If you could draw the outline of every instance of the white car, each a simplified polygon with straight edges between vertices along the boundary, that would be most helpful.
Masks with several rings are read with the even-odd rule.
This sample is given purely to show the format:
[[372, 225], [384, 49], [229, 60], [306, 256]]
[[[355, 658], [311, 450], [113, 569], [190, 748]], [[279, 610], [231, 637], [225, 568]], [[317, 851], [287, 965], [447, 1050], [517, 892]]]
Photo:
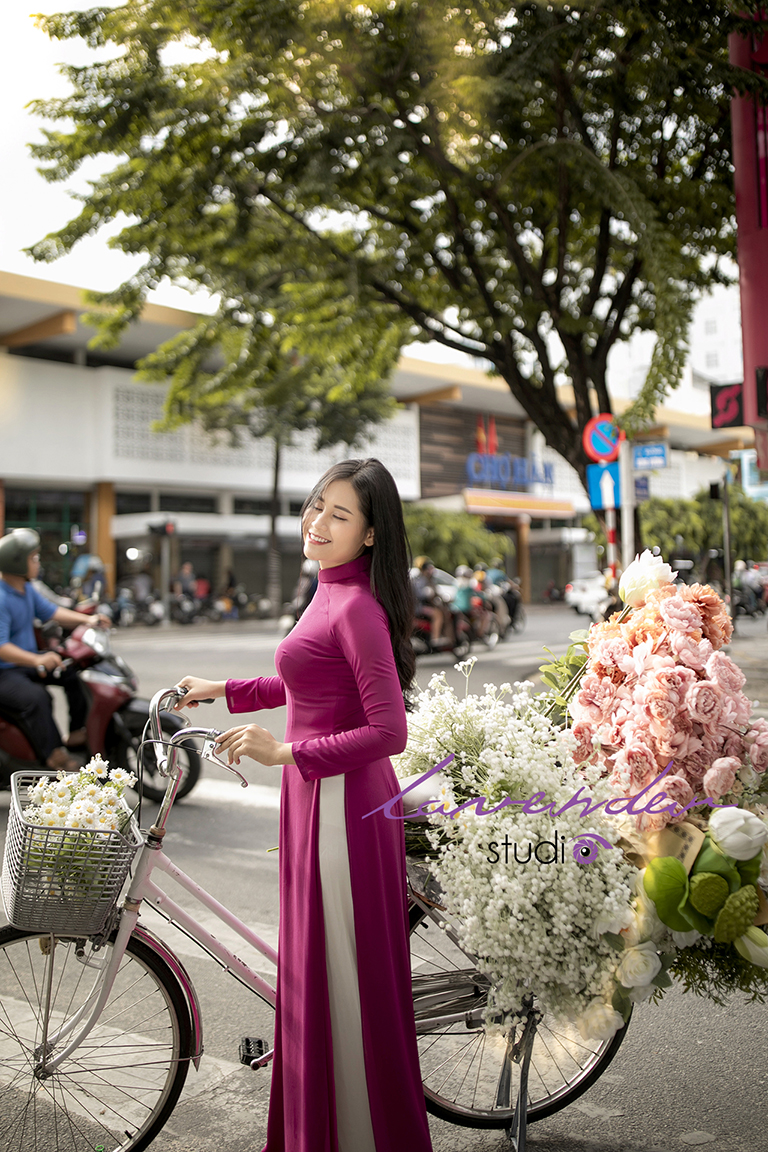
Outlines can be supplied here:
[[567, 584], [565, 588], [565, 602], [569, 605], [579, 614], [586, 615], [594, 620], [601, 619], [610, 599], [604, 574], [598, 571], [593, 571]]

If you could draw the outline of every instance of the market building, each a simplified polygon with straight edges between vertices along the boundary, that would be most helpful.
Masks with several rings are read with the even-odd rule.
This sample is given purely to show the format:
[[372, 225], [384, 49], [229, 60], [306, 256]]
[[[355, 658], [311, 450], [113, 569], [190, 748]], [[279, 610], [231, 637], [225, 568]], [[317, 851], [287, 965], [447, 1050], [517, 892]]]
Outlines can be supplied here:
[[[196, 313], [150, 304], [113, 352], [97, 354], [86, 347], [93, 331], [83, 324], [82, 290], [71, 286], [0, 272], [0, 528], [31, 525], [41, 533], [48, 583], [65, 583], [72, 558], [79, 551], [96, 552], [104, 561], [110, 586], [131, 574], [151, 553], [157, 581], [158, 528], [173, 524], [171, 570], [187, 559], [216, 588], [232, 573], [254, 593], [265, 588], [273, 453], [269, 440], [242, 439], [237, 447], [192, 425], [167, 434], [152, 430], [162, 414], [165, 387], [135, 381], [134, 363], [173, 335], [197, 322]], [[395, 418], [375, 428], [363, 452], [378, 456], [394, 474], [402, 499], [473, 512], [513, 540], [508, 568], [519, 575], [527, 597], [537, 598], [552, 579], [558, 586], [595, 564], [594, 546], [580, 522], [590, 503], [574, 470], [546, 446], [503, 381], [478, 368], [403, 357], [390, 384], [399, 404]], [[723, 472], [718, 455], [750, 449], [749, 429], [729, 429], [727, 440], [708, 426], [708, 380], [690, 369], [676, 405], [660, 408], [651, 437], [662, 438], [669, 447], [668, 467], [650, 474], [650, 495], [691, 495]], [[296, 436], [294, 445], [282, 451], [278, 530], [284, 557], [284, 596], [290, 598], [300, 562], [299, 508], [314, 481], [330, 464], [348, 454], [344, 446], [315, 453], [310, 436]]]

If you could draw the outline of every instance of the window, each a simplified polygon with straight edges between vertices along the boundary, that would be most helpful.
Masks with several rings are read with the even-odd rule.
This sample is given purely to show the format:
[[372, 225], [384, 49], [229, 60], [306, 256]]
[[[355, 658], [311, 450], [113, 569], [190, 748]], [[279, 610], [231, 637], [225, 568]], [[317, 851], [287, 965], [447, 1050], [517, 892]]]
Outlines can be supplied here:
[[299, 516], [301, 512], [303, 505], [303, 501], [295, 502], [297, 501], [291, 501], [289, 504], [289, 514], [293, 516]]
[[268, 498], [235, 498], [234, 503], [234, 514], [261, 515], [270, 515], [271, 511], [271, 500]]
[[160, 512], [216, 513], [218, 509], [216, 497], [211, 497], [199, 495], [166, 494], [160, 493]]
[[711, 336], [717, 333], [717, 319], [706, 319], [704, 326], [705, 335]]
[[705, 366], [708, 368], [717, 368], [719, 363], [719, 357], [717, 352], [707, 352], [705, 358]]
[[117, 515], [144, 513], [151, 511], [151, 497], [149, 493], [135, 492], [116, 492], [116, 511]]

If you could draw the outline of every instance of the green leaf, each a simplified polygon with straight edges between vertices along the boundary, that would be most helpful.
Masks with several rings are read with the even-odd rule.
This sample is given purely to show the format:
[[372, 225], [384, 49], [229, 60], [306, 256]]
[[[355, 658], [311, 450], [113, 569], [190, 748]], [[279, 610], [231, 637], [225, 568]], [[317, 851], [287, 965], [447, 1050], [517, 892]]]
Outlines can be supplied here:
[[614, 950], [621, 952], [625, 950], [626, 944], [625, 939], [618, 934], [606, 932], [601, 935]]
[[645, 872], [643, 882], [646, 893], [654, 901], [660, 920], [674, 931], [687, 932], [691, 930], [691, 924], [682, 913], [682, 909], [688, 897], [689, 889], [688, 876], [681, 861], [673, 857], [655, 857], [648, 865]]
[[761, 871], [763, 853], [761, 849], [752, 859], [744, 861], [736, 861], [735, 865], [739, 873], [741, 879], [742, 885], [751, 884], [756, 885]]

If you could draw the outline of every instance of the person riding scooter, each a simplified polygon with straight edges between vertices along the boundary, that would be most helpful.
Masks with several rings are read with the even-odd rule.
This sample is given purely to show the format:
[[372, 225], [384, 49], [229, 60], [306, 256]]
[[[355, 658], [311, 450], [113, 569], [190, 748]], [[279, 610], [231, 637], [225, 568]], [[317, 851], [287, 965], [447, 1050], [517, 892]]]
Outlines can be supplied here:
[[447, 645], [453, 646], [456, 641], [450, 608], [443, 601], [438, 592], [434, 576], [435, 567], [431, 560], [424, 558], [419, 565], [419, 574], [415, 579], [413, 587], [417, 612], [430, 619], [431, 643], [437, 647], [442, 637]]
[[[17, 718], [41, 763], [52, 769], [76, 770], [80, 763], [70, 750], [85, 746], [86, 701], [73, 669], [61, 668], [62, 658], [57, 652], [38, 652], [34, 631], [34, 621], [36, 617], [44, 623], [52, 619], [66, 627], [73, 628], [80, 624], [109, 626], [110, 622], [105, 616], [95, 617], [57, 606], [44, 598], [32, 585], [40, 570], [40, 538], [34, 530], [20, 527], [0, 540], [0, 705]], [[70, 717], [70, 735], [65, 745], [53, 716], [51, 699], [45, 689], [47, 685], [60, 685], [66, 693]]]

